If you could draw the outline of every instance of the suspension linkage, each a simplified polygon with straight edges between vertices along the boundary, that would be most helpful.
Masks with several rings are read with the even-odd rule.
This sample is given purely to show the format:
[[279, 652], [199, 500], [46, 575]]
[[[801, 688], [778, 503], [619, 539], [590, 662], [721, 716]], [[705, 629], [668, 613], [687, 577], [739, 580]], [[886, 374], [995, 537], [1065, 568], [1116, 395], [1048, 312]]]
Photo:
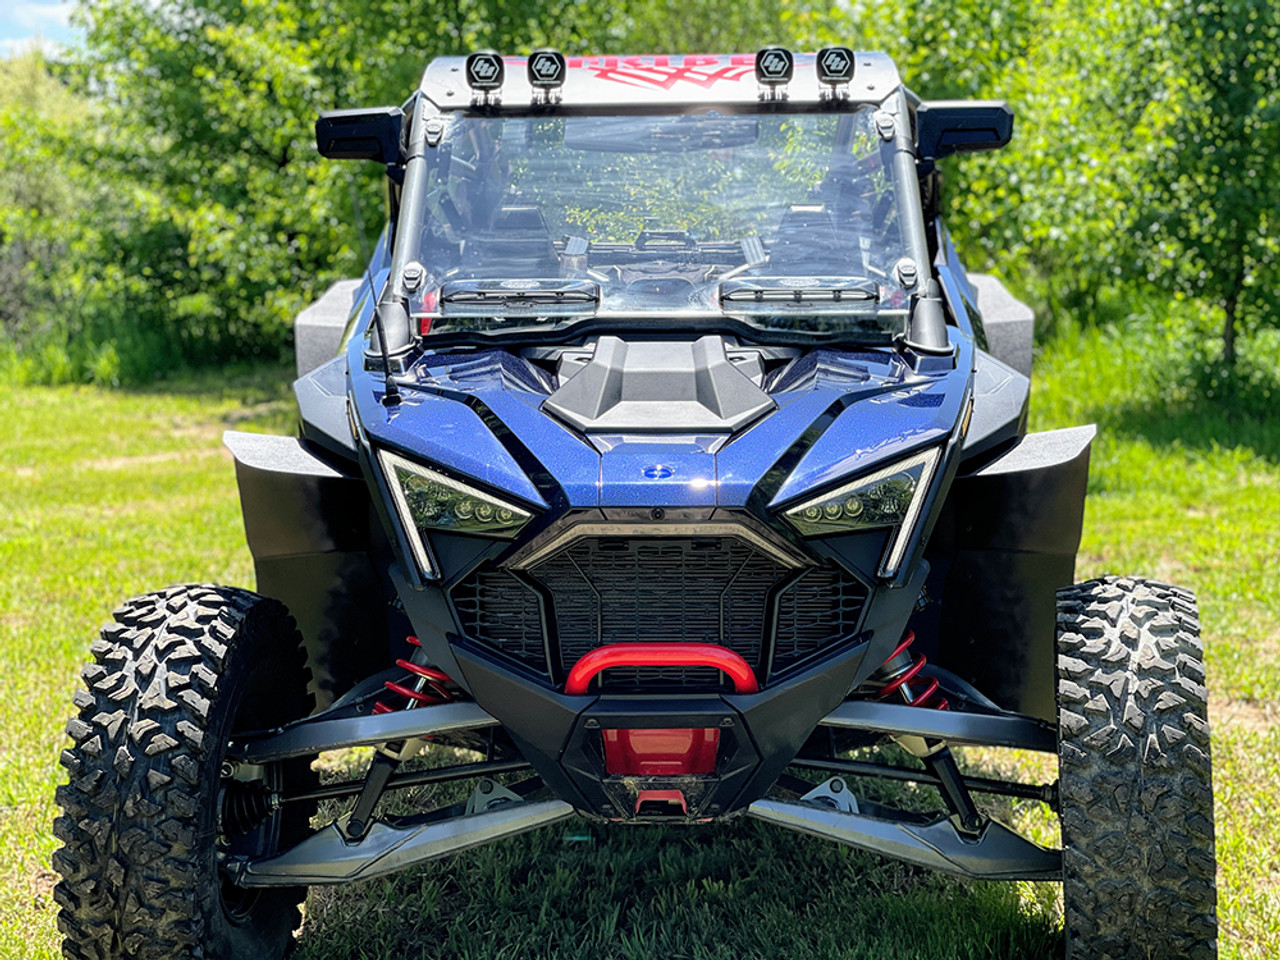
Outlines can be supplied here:
[[[523, 772], [532, 769], [530, 764], [523, 760], [502, 760], [466, 764], [450, 767], [393, 774], [386, 783], [384, 789], [389, 790], [447, 782], [478, 777], [490, 777], [503, 773]], [[300, 793], [282, 797], [283, 803], [337, 799], [360, 794], [365, 784], [366, 780], [352, 780], [339, 783], [326, 785]]]
[[[913, 782], [941, 789], [942, 785], [940, 779], [928, 771], [918, 770], [871, 762], [825, 758], [796, 757], [790, 766], [856, 776], [875, 777], [905, 782]], [[960, 779], [970, 792], [1008, 796], [1042, 802], [1056, 810], [1058, 806], [1058, 783], [1031, 784], [965, 776]]]

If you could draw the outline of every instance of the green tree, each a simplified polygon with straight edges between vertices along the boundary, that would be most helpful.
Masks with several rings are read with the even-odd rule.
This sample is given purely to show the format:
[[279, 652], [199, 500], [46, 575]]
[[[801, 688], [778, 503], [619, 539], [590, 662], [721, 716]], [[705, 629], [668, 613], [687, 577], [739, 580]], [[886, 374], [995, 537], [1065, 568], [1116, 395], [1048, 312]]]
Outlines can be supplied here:
[[163, 202], [136, 211], [144, 229], [120, 227], [121, 264], [145, 265], [152, 308], [133, 314], [189, 360], [218, 360], [240, 355], [278, 353], [286, 344], [291, 316], [335, 278], [359, 273], [370, 236], [357, 236], [357, 222], [376, 234], [385, 180], [376, 170], [321, 162], [314, 150], [311, 127], [318, 110], [401, 101], [411, 91], [430, 57], [490, 46], [512, 54], [550, 43], [570, 52], [615, 52], [655, 46], [701, 48], [748, 45], [778, 22], [779, 8], [771, 4], [708, 3], [693, 18], [673, 2], [628, 2], [609, 7], [558, 0], [489, 0], [477, 4], [435, 0], [406, 4], [399, 0], [187, 0], [158, 4], [143, 0], [100, 0], [82, 3], [78, 15], [87, 32], [87, 63], [94, 89], [102, 91], [120, 130], [98, 161], [114, 179], [140, 186]]
[[[90, 157], [102, 140], [103, 112], [96, 104], [75, 93], [67, 81], [66, 71], [46, 61], [38, 52], [0, 62], [0, 325], [5, 337], [0, 356], [22, 378], [62, 380], [88, 376], [101, 380], [114, 380], [119, 367], [110, 337], [85, 337], [82, 331], [110, 294], [109, 262], [114, 243], [103, 240], [128, 200], [128, 193], [100, 176]], [[18, 345], [30, 348], [19, 358]]]
[[73, 211], [76, 200], [74, 185], [65, 178], [49, 176], [47, 165], [52, 156], [41, 144], [70, 126], [75, 112], [74, 98], [49, 72], [42, 56], [35, 52], [0, 62], [0, 153], [5, 159], [0, 169], [0, 324], [8, 338], [18, 337], [29, 323], [37, 303], [33, 282], [34, 264], [47, 264], [53, 259], [52, 238], [40, 235], [35, 228], [43, 219], [63, 219]]
[[1193, 5], [1168, 4], [1162, 70], [1166, 88], [1145, 131], [1149, 157], [1147, 211], [1140, 224], [1150, 241], [1151, 278], [1183, 295], [1198, 298], [1221, 314], [1222, 361], [1229, 369], [1236, 361], [1238, 328], [1280, 321], [1274, 293], [1280, 282], [1280, 85], [1280, 10], [1272, 0], [1209, 0]]
[[1149, 67], [1161, 43], [1161, 16], [1148, 5], [1115, 3], [1111, 0], [1063, 0], [1042, 7], [1036, 27], [1024, 51], [1005, 73], [998, 96], [1009, 100], [1018, 112], [1013, 143], [1000, 153], [967, 159], [969, 197], [958, 232], [976, 241], [991, 262], [1039, 301], [1048, 328], [1066, 316], [1092, 321], [1099, 319], [1101, 295], [1111, 287], [1141, 285], [1145, 272], [1140, 251], [1143, 240], [1135, 223], [1143, 210], [1141, 194], [1149, 162], [1142, 130], [1160, 87], [1160, 75]]

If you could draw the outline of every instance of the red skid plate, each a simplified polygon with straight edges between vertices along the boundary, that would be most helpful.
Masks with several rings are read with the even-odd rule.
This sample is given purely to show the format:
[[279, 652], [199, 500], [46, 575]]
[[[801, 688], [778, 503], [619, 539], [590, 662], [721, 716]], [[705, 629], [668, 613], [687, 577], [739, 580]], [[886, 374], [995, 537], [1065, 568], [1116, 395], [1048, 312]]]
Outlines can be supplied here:
[[650, 776], [707, 775], [715, 771], [720, 732], [717, 728], [651, 728], [647, 729], [605, 729], [603, 733], [606, 771], [612, 775]]

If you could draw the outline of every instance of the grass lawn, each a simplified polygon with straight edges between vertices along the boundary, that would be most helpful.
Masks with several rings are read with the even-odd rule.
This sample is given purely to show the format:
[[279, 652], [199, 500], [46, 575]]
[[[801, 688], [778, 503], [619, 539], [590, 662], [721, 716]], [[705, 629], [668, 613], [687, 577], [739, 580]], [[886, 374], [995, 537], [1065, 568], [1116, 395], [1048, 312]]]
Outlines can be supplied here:
[[[573, 821], [391, 878], [312, 894], [300, 943], [305, 959], [391, 956], [604, 958], [791, 957], [1039, 958], [1062, 951], [1055, 885], [964, 883], [750, 822], [706, 830], [598, 830]], [[161, 384], [146, 392], [0, 386], [0, 688], [0, 958], [57, 957], [50, 831], [65, 717], [89, 641], [119, 599], [173, 582], [199, 580], [252, 584], [251, 563], [243, 541], [232, 465], [218, 438], [227, 425], [279, 430], [288, 426], [287, 373], [261, 370]], [[1178, 345], [1153, 335], [1124, 339], [1094, 333], [1057, 341], [1039, 358], [1032, 414], [1034, 429], [1099, 422], [1079, 574], [1132, 571], [1186, 584], [1199, 592], [1208, 650], [1216, 776], [1222, 955], [1230, 959], [1271, 956], [1280, 936], [1280, 829], [1272, 813], [1280, 801], [1280, 417], [1241, 414], [1266, 407], [1267, 378], [1252, 382], [1250, 395], [1204, 401], [1178, 384]], [[1034, 803], [1001, 810], [1049, 842], [1053, 821]], [[1035, 771], [1036, 760], [969, 754], [969, 766]], [[928, 792], [895, 791], [904, 802], [927, 802]], [[329, 762], [336, 776], [355, 761], [339, 755]], [[1252, 345], [1275, 356], [1276, 341]]]

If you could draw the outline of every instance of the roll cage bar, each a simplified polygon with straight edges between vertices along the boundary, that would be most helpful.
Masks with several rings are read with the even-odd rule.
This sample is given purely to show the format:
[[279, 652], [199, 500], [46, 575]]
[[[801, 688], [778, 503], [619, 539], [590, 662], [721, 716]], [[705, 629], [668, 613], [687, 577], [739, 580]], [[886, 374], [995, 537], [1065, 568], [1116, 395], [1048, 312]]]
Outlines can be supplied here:
[[[680, 113], [709, 109], [741, 114], [843, 112], [871, 105], [880, 107], [876, 122], [886, 140], [895, 141], [893, 175], [899, 184], [905, 244], [918, 265], [930, 264], [938, 239], [932, 236], [940, 186], [935, 161], [954, 154], [991, 150], [1005, 146], [1012, 137], [1013, 112], [1003, 101], [924, 101], [902, 84], [893, 65], [885, 55], [847, 52], [863, 66], [863, 83], [825, 86], [817, 59], [830, 52], [791, 55], [797, 68], [784, 85], [762, 79], [760, 59], [782, 48], [765, 48], [758, 55], [570, 58], [562, 71], [563, 87], [558, 94], [521, 78], [527, 58], [500, 58], [510, 76], [500, 94], [465, 86], [477, 54], [469, 58], [437, 58], [427, 66], [420, 89], [401, 106], [322, 112], [316, 123], [317, 150], [326, 158], [370, 160], [384, 165], [389, 179], [390, 244], [393, 251], [390, 278], [380, 297], [386, 353], [398, 357], [413, 348], [414, 338], [401, 281], [404, 248], [395, 243], [399, 222], [410, 224], [422, 218], [427, 152], [441, 139], [445, 114], [547, 117], [551, 116]], [[943, 310], [930, 278], [923, 282], [912, 313], [910, 344], [927, 352], [949, 352]], [[681, 80], [694, 82], [707, 95], [692, 99], [675, 91]], [[750, 66], [755, 66], [757, 92], [741, 82]]]

